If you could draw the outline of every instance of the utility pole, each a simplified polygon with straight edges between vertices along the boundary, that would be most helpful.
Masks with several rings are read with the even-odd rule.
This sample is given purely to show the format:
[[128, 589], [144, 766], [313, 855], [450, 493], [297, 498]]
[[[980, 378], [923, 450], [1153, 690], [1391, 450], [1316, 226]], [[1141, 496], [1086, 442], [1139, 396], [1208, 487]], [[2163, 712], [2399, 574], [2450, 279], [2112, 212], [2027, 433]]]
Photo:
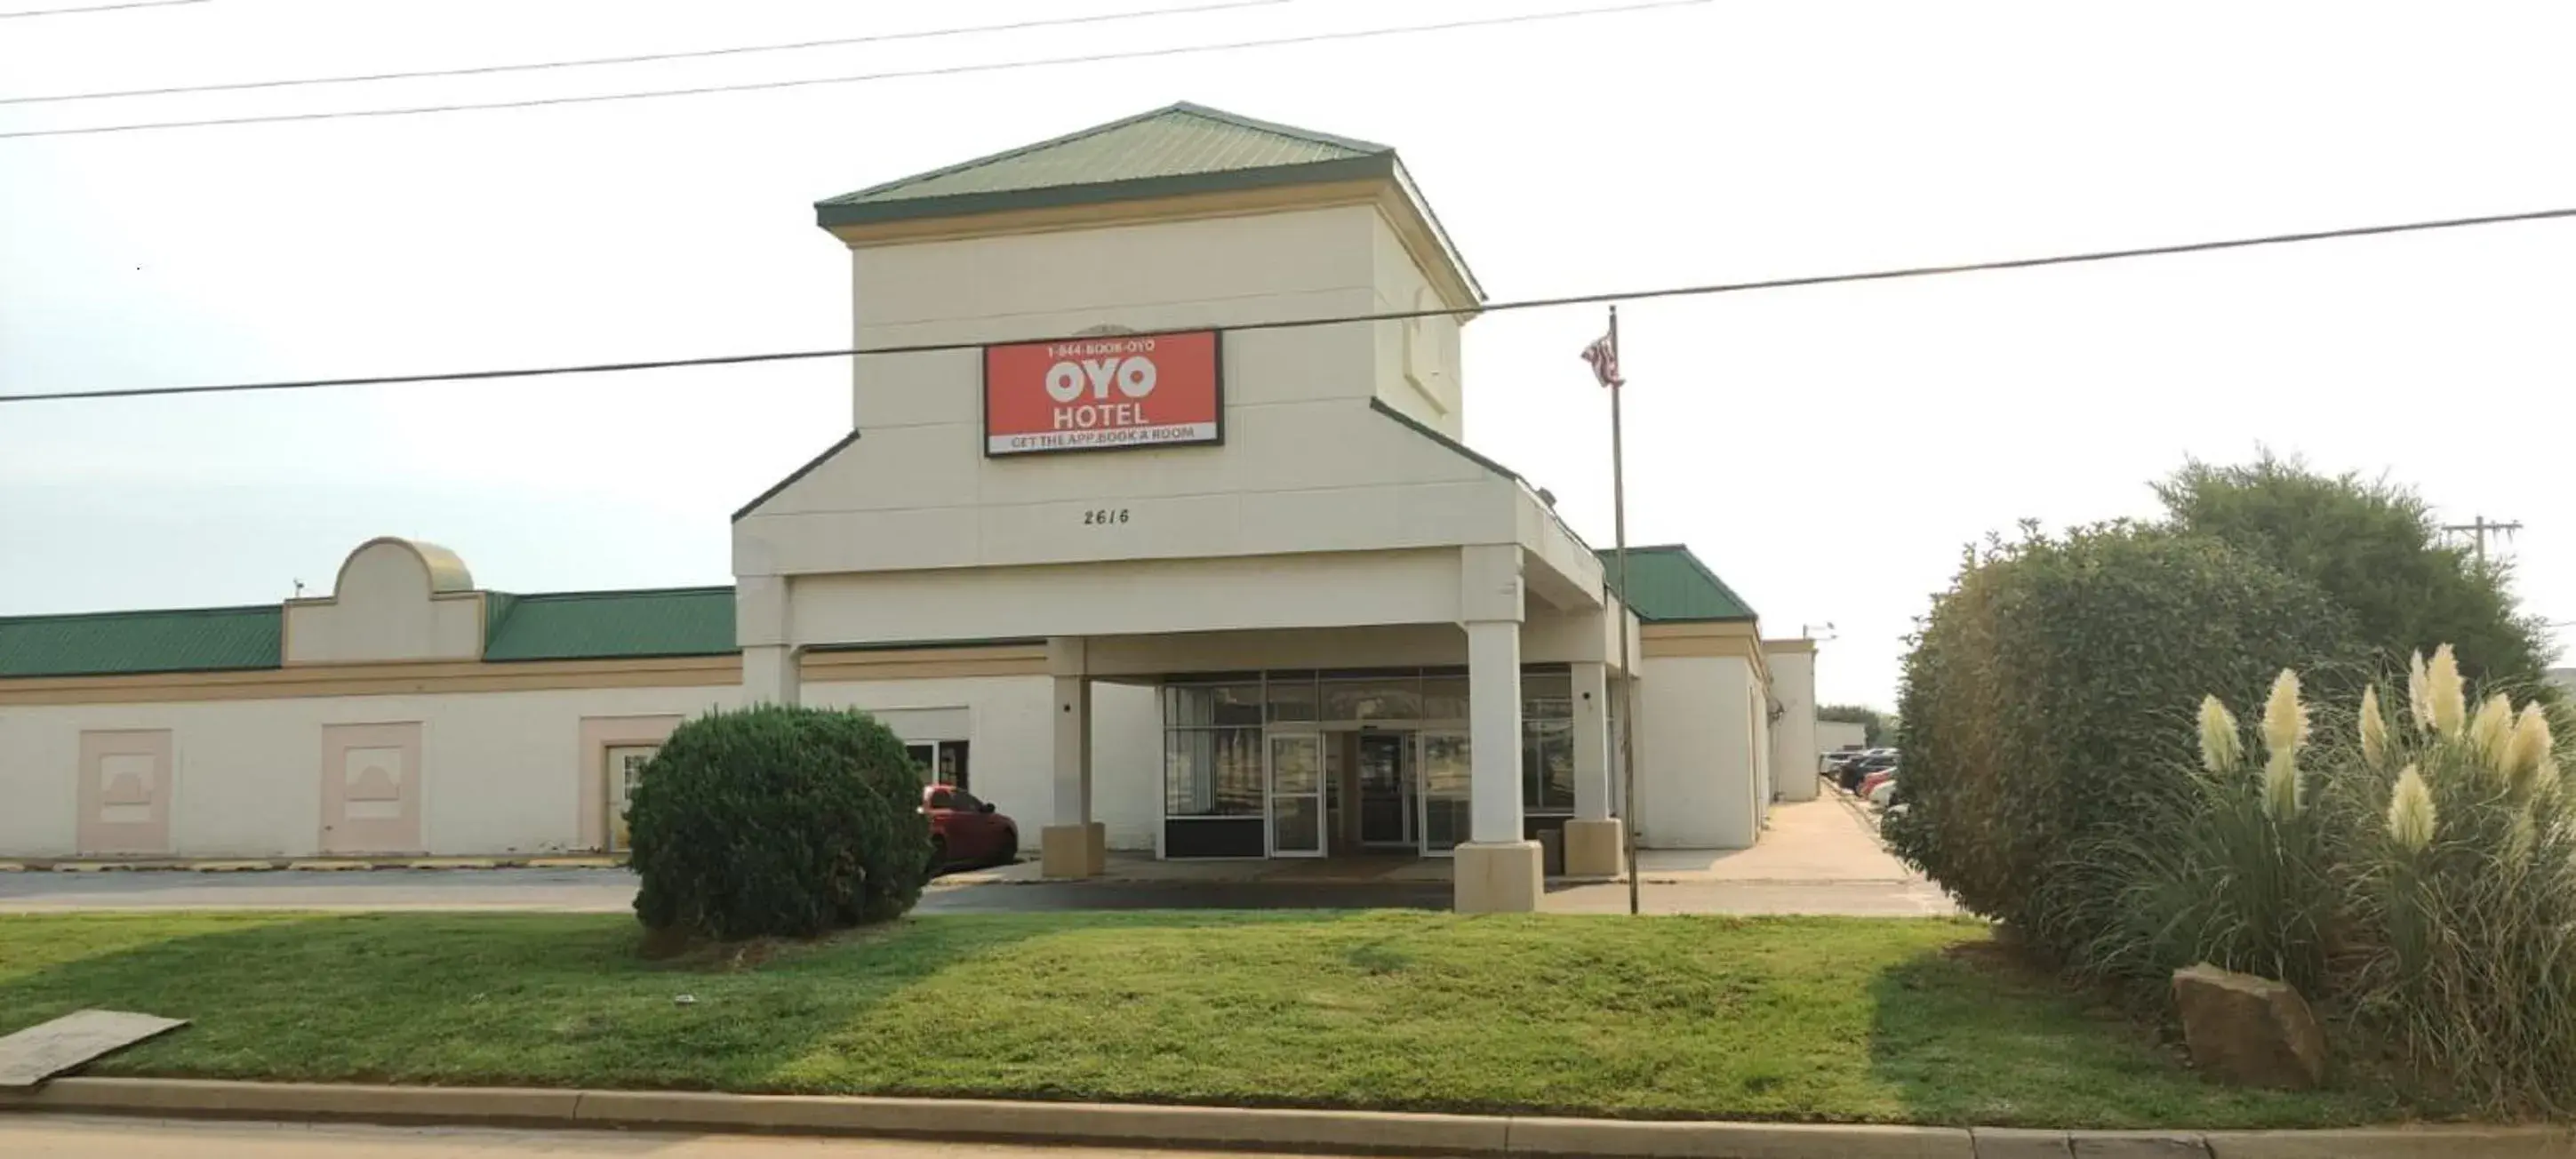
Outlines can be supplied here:
[[2521, 522], [2489, 522], [2481, 514], [2474, 517], [2472, 523], [2442, 526], [2443, 531], [2468, 533], [2473, 536], [2475, 557], [2480, 573], [2487, 571], [2487, 536], [2491, 532], [2507, 537], [2523, 528]]

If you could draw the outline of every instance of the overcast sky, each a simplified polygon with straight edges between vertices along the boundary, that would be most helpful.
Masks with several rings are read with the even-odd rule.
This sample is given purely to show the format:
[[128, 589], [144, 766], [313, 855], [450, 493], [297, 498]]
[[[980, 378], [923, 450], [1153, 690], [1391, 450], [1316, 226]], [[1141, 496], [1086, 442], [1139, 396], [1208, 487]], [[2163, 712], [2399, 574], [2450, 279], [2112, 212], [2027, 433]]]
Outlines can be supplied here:
[[[847, 344], [846, 252], [811, 222], [815, 199], [1181, 100], [1396, 146], [1493, 297], [1507, 299], [1889, 267], [2576, 205], [2566, 5], [1722, 3], [1336, 43], [605, 104], [0, 141], [0, 393], [689, 356]], [[2576, 290], [2576, 221], [2093, 266], [1639, 304], [1624, 310], [1632, 542], [1688, 542], [1784, 635], [1831, 621], [1818, 679], [1823, 698], [1892, 704], [1903, 637], [1971, 540], [1991, 530], [2152, 513], [2147, 483], [2191, 457], [2237, 461], [2265, 447], [2414, 484], [2447, 515], [2515, 518], [2524, 598], [2548, 618], [2576, 618], [2576, 510], [2560, 485]], [[264, 602], [328, 581], [346, 550], [373, 534], [416, 535], [457, 549], [485, 587], [529, 591], [726, 582], [727, 513], [844, 432], [848, 368], [807, 363], [488, 384], [0, 406], [0, 614]], [[1193, 0], [945, 3], [217, 0], [118, 13], [0, 20], [0, 97], [512, 62], [834, 37], [1191, 4]], [[1604, 5], [1615, 0], [1290, 0], [1251, 8], [1101, 25], [544, 74], [0, 107], [0, 130], [519, 98], [1069, 56]], [[1545, 487], [1596, 545], [1610, 542], [1606, 410], [1576, 355], [1602, 323], [1586, 308], [1489, 315], [1466, 329], [1468, 441]], [[0, 0], [1, 12], [73, 0]]]

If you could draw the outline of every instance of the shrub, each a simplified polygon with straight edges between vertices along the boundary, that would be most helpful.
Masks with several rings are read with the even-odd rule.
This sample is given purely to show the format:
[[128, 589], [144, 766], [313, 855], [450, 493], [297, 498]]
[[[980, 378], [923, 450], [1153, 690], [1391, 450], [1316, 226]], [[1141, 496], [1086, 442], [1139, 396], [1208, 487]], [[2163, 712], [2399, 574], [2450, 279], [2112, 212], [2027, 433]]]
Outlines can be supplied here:
[[[2099, 958], [2145, 975], [2202, 960], [2290, 979], [2390, 1046], [2424, 1092], [2504, 1115], [2563, 1115], [2576, 1108], [2576, 795], [2560, 782], [2549, 709], [2527, 703], [2517, 713], [2503, 694], [2472, 700], [2447, 646], [2430, 662], [2414, 659], [2404, 708], [2392, 713], [2374, 688], [2303, 757], [2253, 766], [2224, 758], [2233, 720], [2204, 729], [2205, 770], [2167, 840], [2145, 829], [2096, 848], [2129, 876], [2136, 912], [2126, 934], [2102, 939]], [[2296, 874], [2245, 873], [2238, 866], [2297, 864]], [[2265, 802], [2250, 819], [2241, 804], [2249, 799]], [[2277, 696], [2266, 722], [2285, 717]]]
[[2199, 722], [2199, 761], [2190, 769], [2169, 770], [2140, 806], [2139, 823], [2100, 833], [2074, 845], [2067, 862], [2105, 884], [2116, 901], [2113, 920], [2074, 953], [2073, 965], [2082, 973], [2139, 985], [2139, 994], [2160, 994], [2173, 970], [2200, 962], [2290, 982], [2312, 997], [2320, 993], [2339, 899], [2327, 867], [2321, 807], [2306, 787], [2298, 757], [2311, 727], [2295, 676], [2284, 670], [2265, 705], [2258, 749], [2248, 750], [2236, 719], [2216, 696], [2204, 699]]
[[2026, 528], [2024, 539], [1971, 552], [1952, 590], [1937, 597], [1906, 661], [1900, 707], [1906, 752], [1896, 799], [1907, 806], [1886, 828], [1894, 851], [1941, 882], [1969, 909], [2014, 924], [2028, 944], [2054, 957], [2073, 958], [2119, 922], [2124, 884], [2069, 856], [2087, 843], [2154, 820], [2154, 804], [2174, 793], [2189, 759], [2189, 720], [2182, 709], [2211, 689], [2242, 696], [2290, 665], [2349, 666], [2358, 654], [2346, 618], [2320, 591], [2219, 542], [2125, 524], [2079, 528], [2056, 540]]
[[2219, 539], [2319, 588], [2352, 615], [2360, 639], [2376, 650], [2383, 665], [2449, 642], [2468, 679], [2536, 682], [2547, 654], [2540, 622], [2516, 611], [2504, 564], [2474, 565], [2466, 549], [2443, 543], [2436, 521], [2420, 498], [2401, 488], [2351, 475], [2327, 476], [2267, 455], [2252, 464], [2222, 467], [2192, 462], [2155, 488], [2176, 531]]
[[898, 737], [864, 713], [765, 705], [700, 717], [677, 728], [645, 769], [630, 805], [631, 864], [643, 880], [634, 906], [645, 927], [697, 938], [732, 940], [758, 936], [806, 936], [898, 916], [915, 904], [927, 874], [928, 822], [919, 811], [921, 778]]

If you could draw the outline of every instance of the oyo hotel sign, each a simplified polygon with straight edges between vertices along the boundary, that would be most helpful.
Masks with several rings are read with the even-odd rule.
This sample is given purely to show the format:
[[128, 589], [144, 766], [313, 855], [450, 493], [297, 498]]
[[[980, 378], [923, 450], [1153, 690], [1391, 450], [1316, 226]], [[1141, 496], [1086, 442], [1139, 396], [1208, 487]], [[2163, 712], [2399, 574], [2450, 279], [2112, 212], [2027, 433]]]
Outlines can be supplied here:
[[1221, 443], [1223, 405], [1219, 367], [1220, 340], [1216, 330], [1115, 336], [993, 346], [984, 348], [984, 423], [987, 456]]

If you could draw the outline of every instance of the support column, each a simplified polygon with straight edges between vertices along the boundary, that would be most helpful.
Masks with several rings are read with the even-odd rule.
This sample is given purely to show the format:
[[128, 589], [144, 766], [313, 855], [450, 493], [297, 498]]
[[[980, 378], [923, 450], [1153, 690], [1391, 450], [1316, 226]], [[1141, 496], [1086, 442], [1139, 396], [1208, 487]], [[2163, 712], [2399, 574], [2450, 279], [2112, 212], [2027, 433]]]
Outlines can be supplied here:
[[1543, 857], [1539, 844], [1523, 836], [1520, 636], [1522, 613], [1521, 558], [1517, 544], [1462, 548], [1462, 618], [1468, 646], [1470, 741], [1470, 840], [1454, 849], [1454, 909], [1459, 913], [1534, 912], [1543, 893]]
[[1622, 871], [1622, 822], [1610, 816], [1612, 740], [1608, 724], [1608, 692], [1607, 665], [1603, 663], [1572, 663], [1575, 816], [1564, 827], [1565, 871], [1569, 877], [1615, 877]]
[[742, 652], [743, 678], [743, 701], [745, 705], [768, 703], [793, 706], [800, 702], [800, 679], [797, 648], [785, 645], [762, 645], [744, 648]]
[[743, 705], [766, 703], [793, 706], [800, 702], [799, 656], [795, 637], [791, 630], [791, 608], [787, 578], [776, 576], [750, 575], [737, 577], [735, 608], [735, 636], [741, 647]]
[[1052, 680], [1052, 822], [1041, 833], [1041, 872], [1046, 878], [1085, 878], [1098, 876], [1105, 868], [1105, 824], [1092, 819], [1091, 720], [1091, 680], [1081, 672], [1081, 640], [1050, 641], [1050, 665], [1057, 673]]

